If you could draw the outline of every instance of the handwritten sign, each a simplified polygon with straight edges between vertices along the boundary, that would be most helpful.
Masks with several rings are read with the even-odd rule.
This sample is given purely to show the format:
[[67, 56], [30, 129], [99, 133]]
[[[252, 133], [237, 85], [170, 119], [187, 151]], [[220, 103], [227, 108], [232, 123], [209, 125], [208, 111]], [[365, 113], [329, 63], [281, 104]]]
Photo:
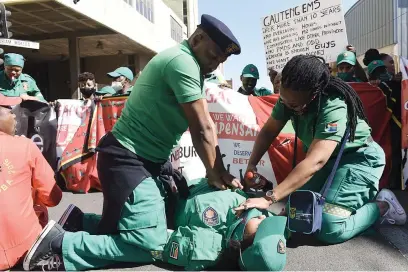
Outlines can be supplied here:
[[281, 71], [285, 65], [293, 56], [300, 55], [315, 55], [325, 58], [326, 62], [336, 61], [338, 54], [345, 50], [348, 44], [344, 16], [342, 10], [341, 0], [315, 0], [263, 18], [262, 19], [262, 26], [267, 66], [276, 70]]

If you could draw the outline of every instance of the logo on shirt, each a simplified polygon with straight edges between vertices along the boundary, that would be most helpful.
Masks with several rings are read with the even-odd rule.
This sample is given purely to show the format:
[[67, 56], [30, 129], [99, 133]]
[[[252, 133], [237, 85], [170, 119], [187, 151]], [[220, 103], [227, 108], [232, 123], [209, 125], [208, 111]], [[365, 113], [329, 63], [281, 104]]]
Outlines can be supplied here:
[[179, 249], [179, 244], [175, 242], [172, 242], [171, 248], [170, 251], [170, 257], [176, 260], [178, 259]]
[[203, 213], [203, 221], [206, 225], [211, 226], [215, 226], [219, 224], [219, 217], [217, 212], [211, 207], [209, 207], [205, 209]]
[[285, 254], [286, 250], [286, 247], [283, 241], [280, 239], [277, 245], [277, 252], [281, 254]]
[[325, 132], [327, 132], [333, 133], [337, 132], [338, 128], [337, 123], [328, 123], [327, 125], [326, 123]]
[[23, 89], [26, 91], [28, 91], [28, 84], [29, 83], [25, 82], [23, 84]]

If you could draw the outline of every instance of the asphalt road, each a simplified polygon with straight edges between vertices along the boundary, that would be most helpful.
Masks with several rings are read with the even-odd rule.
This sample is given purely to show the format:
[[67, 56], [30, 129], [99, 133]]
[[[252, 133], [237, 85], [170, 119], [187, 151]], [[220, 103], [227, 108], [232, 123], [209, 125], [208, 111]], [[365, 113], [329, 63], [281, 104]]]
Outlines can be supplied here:
[[[308, 237], [295, 236], [288, 244], [287, 255], [287, 264], [284, 270], [291, 271], [319, 270], [344, 271], [362, 271], [408, 271], [408, 226], [401, 227], [391, 226], [380, 226], [366, 234], [339, 245], [325, 246]], [[50, 219], [57, 221], [69, 204], [74, 204], [81, 208], [84, 212], [100, 213], [102, 205], [102, 193], [78, 194], [74, 194], [66, 192], [61, 203], [57, 207], [49, 209]], [[136, 266], [133, 264], [126, 264], [116, 267], [108, 269], [111, 270], [154, 271], [161, 270], [176, 270], [180, 268], [163, 265], [152, 265]], [[408, 192], [396, 192], [404, 207], [408, 210]]]

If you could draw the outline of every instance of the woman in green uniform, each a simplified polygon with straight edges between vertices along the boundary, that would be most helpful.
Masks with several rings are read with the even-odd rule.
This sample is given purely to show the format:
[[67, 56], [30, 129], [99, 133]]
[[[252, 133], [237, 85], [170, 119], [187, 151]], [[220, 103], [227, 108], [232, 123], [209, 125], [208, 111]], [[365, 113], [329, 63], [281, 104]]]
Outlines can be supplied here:
[[356, 92], [347, 83], [336, 77], [331, 77], [323, 59], [318, 57], [300, 55], [291, 59], [282, 71], [282, 82], [280, 98], [274, 108], [271, 116], [260, 132], [254, 146], [249, 162], [247, 171], [256, 171], [256, 166], [263, 155], [289, 119], [298, 132], [298, 136], [307, 150], [306, 156], [279, 185], [267, 193], [265, 197], [250, 199], [239, 206], [236, 210], [243, 210], [255, 207], [261, 209], [266, 209], [273, 203], [283, 199], [299, 188], [319, 192], [331, 172], [341, 141], [348, 126], [350, 130], [350, 137], [347, 143], [332, 184], [329, 190], [324, 208], [322, 229], [318, 235], [318, 239], [331, 244], [343, 242], [363, 232], [381, 218], [381, 223], [404, 225], [406, 221], [406, 214], [393, 193], [388, 190], [382, 190], [377, 196], [379, 181], [382, 175], [385, 164], [385, 156], [382, 149], [371, 137], [371, 130], [364, 112], [362, 103]]
[[10, 53], [4, 55], [4, 61], [5, 69], [0, 72], [0, 93], [5, 96], [14, 97], [20, 97], [24, 100], [39, 100], [45, 102], [44, 98], [36, 84], [35, 80], [30, 76], [26, 74], [22, 73], [24, 66], [25, 60], [23, 56], [18, 54]]

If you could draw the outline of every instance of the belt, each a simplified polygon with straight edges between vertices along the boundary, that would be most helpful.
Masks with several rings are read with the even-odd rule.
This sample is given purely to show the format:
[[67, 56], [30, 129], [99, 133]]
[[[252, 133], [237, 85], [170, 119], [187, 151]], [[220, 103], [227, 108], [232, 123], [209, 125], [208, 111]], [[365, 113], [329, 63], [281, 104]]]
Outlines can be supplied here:
[[325, 213], [340, 217], [348, 217], [352, 214], [352, 210], [335, 204], [328, 203], [326, 202], [323, 207], [323, 213]]

